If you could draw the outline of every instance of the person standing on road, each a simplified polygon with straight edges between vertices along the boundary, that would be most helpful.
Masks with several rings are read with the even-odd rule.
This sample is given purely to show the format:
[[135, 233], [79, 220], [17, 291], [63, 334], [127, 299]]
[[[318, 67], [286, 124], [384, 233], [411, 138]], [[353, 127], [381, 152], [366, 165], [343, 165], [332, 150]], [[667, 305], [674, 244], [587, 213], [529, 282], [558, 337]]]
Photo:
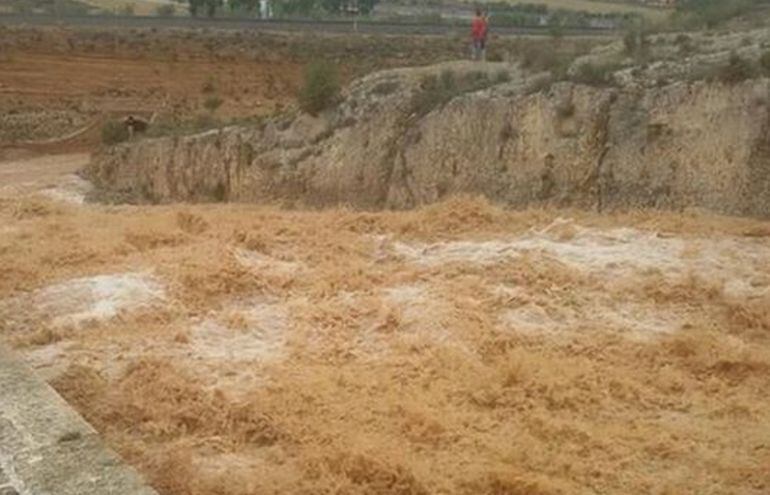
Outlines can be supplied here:
[[485, 60], [485, 55], [488, 28], [488, 20], [486, 16], [482, 15], [482, 10], [477, 8], [471, 25], [472, 47], [472, 56], [474, 60]]

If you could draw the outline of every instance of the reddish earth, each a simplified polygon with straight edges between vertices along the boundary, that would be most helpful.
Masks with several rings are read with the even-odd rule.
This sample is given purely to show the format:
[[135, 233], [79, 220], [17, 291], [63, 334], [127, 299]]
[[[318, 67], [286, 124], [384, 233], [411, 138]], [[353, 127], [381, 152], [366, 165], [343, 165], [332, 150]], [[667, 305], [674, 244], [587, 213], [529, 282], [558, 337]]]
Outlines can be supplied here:
[[[135, 114], [149, 118], [154, 114], [165, 122], [190, 121], [205, 115], [223, 122], [269, 114], [295, 102], [304, 66], [309, 62], [322, 59], [338, 67], [343, 81], [383, 68], [426, 64], [465, 57], [468, 52], [464, 35], [436, 37], [266, 33], [254, 30], [220, 31], [211, 29], [45, 28], [9, 28], [0, 26], [0, 158], [14, 154], [8, 148], [22, 148], [38, 153], [89, 151], [99, 143], [101, 124], [108, 118]], [[596, 41], [580, 40], [549, 45], [541, 39], [501, 38], [493, 40], [492, 57], [517, 57], [530, 48], [578, 53], [584, 51]], [[203, 103], [220, 98], [221, 105], [211, 116]]]
[[[154, 114], [180, 119], [187, 119], [205, 112], [204, 103], [208, 98], [219, 98], [223, 102], [214, 115], [223, 120], [268, 114], [293, 101], [302, 68], [298, 63], [286, 61], [269, 62], [248, 60], [209, 60], [203, 59], [172, 61], [150, 57], [132, 57], [127, 54], [61, 54], [38, 51], [24, 51], [0, 60], [0, 107], [9, 110], [0, 120], [0, 148], [32, 139], [39, 144], [22, 146], [44, 153], [90, 149], [99, 141], [99, 123], [107, 117], [120, 117], [131, 114], [149, 118]], [[69, 135], [91, 125], [93, 129], [76, 139], [71, 138], [55, 144], [39, 142]]]
[[174, 61], [89, 55], [65, 55], [42, 53], [26, 53], [21, 57], [17, 56], [3, 63], [0, 77], [3, 99], [22, 100], [28, 104], [52, 105], [59, 108], [66, 102], [81, 109], [107, 112], [168, 111], [180, 107], [188, 111], [199, 109], [208, 94], [218, 93], [224, 101], [221, 111], [223, 116], [240, 116], [263, 112], [293, 97], [300, 72], [298, 64], [289, 62], [219, 61], [196, 60]]

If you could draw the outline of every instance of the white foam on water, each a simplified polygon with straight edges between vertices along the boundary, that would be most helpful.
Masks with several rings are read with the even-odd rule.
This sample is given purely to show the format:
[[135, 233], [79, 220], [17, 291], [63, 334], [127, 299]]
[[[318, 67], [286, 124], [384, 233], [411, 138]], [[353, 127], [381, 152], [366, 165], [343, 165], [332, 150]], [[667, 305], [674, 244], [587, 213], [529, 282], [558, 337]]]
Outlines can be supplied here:
[[461, 335], [453, 335], [452, 322], [456, 316], [456, 310], [452, 302], [441, 297], [432, 291], [430, 286], [422, 285], [401, 285], [382, 289], [380, 296], [386, 305], [393, 307], [398, 313], [399, 327], [395, 336], [403, 343], [442, 345], [468, 350]]
[[654, 271], [671, 277], [695, 273], [736, 287], [740, 285], [744, 294], [756, 294], [766, 289], [751, 283], [757, 267], [770, 256], [770, 246], [741, 239], [723, 238], [714, 240], [706, 238], [685, 239], [661, 236], [656, 233], [630, 228], [602, 230], [570, 225], [565, 236], [565, 220], [559, 219], [544, 229], [531, 231], [515, 238], [480, 241], [457, 241], [422, 244], [392, 243], [390, 247], [393, 253], [415, 264], [426, 266], [438, 266], [449, 263], [467, 263], [479, 265], [490, 265], [514, 259], [524, 255], [542, 255], [551, 257], [573, 268], [605, 276], [621, 276], [647, 271]]
[[192, 358], [218, 361], [245, 361], [258, 360], [262, 361], [280, 358], [283, 353], [286, 343], [286, 333], [288, 325], [288, 312], [282, 304], [276, 303], [258, 302], [260, 303], [238, 305], [224, 311], [240, 318], [241, 324], [236, 326], [229, 326], [220, 319], [208, 318], [195, 325], [190, 334], [190, 344], [186, 350]]
[[81, 205], [85, 203], [86, 195], [93, 189], [93, 185], [88, 181], [76, 175], [72, 174], [62, 178], [60, 183], [52, 187], [41, 190], [41, 194], [54, 200], [75, 205]]
[[564, 330], [565, 325], [564, 323], [549, 315], [546, 309], [536, 304], [527, 304], [516, 308], [504, 310], [500, 318], [501, 325], [505, 328], [508, 328], [520, 333], [531, 335], [542, 335], [555, 334]]
[[499, 319], [501, 328], [521, 334], [532, 336], [550, 336], [591, 331], [614, 332], [630, 338], [643, 340], [662, 335], [674, 333], [680, 329], [685, 320], [684, 315], [670, 308], [665, 308], [653, 305], [627, 302], [592, 307], [589, 312], [570, 310], [562, 307], [556, 308], [545, 308], [532, 302], [515, 308], [503, 310]]
[[64, 372], [69, 364], [69, 360], [66, 356], [65, 348], [67, 344], [61, 341], [46, 345], [22, 349], [17, 351], [21, 354], [28, 365], [36, 371], [36, 373], [46, 380], [54, 378]]
[[416, 263], [428, 266], [433, 266], [455, 262], [465, 262], [484, 265], [493, 264], [498, 262], [505, 258], [511, 258], [519, 256], [520, 252], [513, 243], [502, 241], [486, 241], [482, 242], [464, 241], [449, 242], [432, 244], [408, 244], [400, 242], [394, 242], [391, 247], [396, 254]]
[[28, 295], [17, 297], [6, 303], [18, 310], [38, 315], [47, 320], [54, 326], [77, 324], [91, 320], [107, 320], [113, 318], [121, 311], [139, 308], [165, 298], [165, 292], [163, 286], [147, 273], [122, 273], [73, 279], [43, 288]]
[[259, 271], [265, 271], [278, 274], [291, 274], [303, 271], [305, 267], [302, 263], [280, 260], [255, 251], [239, 248], [234, 251], [235, 259], [243, 266], [252, 270]]
[[678, 239], [663, 239], [652, 233], [626, 228], [602, 231], [577, 227], [575, 233], [567, 238], [554, 233], [550, 226], [540, 231], [530, 232], [514, 239], [482, 241], [455, 241], [439, 243], [410, 245], [398, 242], [392, 244], [395, 253], [416, 263], [431, 266], [454, 262], [464, 262], [487, 265], [519, 257], [526, 253], [543, 253], [551, 255], [568, 264], [593, 270], [617, 270], [626, 267], [666, 269], [681, 265], [680, 258], [685, 243]]

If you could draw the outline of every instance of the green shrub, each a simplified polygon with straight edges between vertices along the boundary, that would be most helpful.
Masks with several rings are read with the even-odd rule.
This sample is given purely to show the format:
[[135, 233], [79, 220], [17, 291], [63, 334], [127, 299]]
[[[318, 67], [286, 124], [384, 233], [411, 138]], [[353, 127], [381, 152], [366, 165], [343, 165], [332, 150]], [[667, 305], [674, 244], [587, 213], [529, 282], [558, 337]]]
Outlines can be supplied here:
[[32, 12], [33, 11], [32, 6], [25, 4], [14, 4], [12, 7], [12, 11], [17, 14], [28, 14]]
[[471, 71], [459, 77], [451, 70], [447, 69], [442, 72], [439, 78], [432, 74], [427, 75], [421, 80], [420, 91], [414, 94], [411, 103], [412, 113], [419, 116], [426, 115], [439, 106], [444, 105], [456, 96], [461, 94], [486, 88], [495, 83], [483, 71]]
[[560, 79], [564, 77], [572, 57], [558, 52], [553, 46], [544, 43], [539, 45], [527, 45], [522, 48], [521, 52], [521, 66], [533, 72], [547, 71], [552, 73], [556, 79]]
[[549, 75], [542, 77], [537, 78], [531, 81], [528, 86], [525, 90], [525, 94], [529, 95], [537, 93], [546, 92], [550, 90], [550, 89], [557, 80], [551, 73]]
[[422, 77], [420, 84], [420, 88], [424, 91], [428, 91], [433, 90], [440, 88], [439, 80], [435, 74], [429, 74]]
[[716, 76], [718, 80], [726, 84], [736, 84], [751, 78], [756, 74], [755, 69], [750, 62], [744, 59], [735, 53], [732, 53], [726, 65], [722, 66], [718, 71]]
[[676, 11], [672, 18], [672, 23], [674, 27], [686, 29], [694, 29], [702, 27], [713, 28], [725, 23], [735, 17], [745, 15], [750, 12], [757, 0], [678, 0], [676, 3]]
[[569, 101], [565, 101], [555, 105], [555, 109], [557, 116], [561, 119], [566, 119], [574, 116], [575, 112], [575, 105], [570, 99]]
[[129, 132], [125, 124], [117, 120], [109, 120], [101, 127], [101, 140], [104, 145], [113, 145], [129, 140]]
[[625, 32], [623, 39], [624, 49], [627, 54], [634, 54], [639, 47], [638, 38], [638, 31], [634, 29]]
[[487, 73], [477, 70], [468, 72], [465, 76], [464, 86], [469, 90], [479, 89], [488, 85], [488, 77]]
[[770, 49], [762, 53], [759, 59], [759, 63], [761, 71], [765, 75], [770, 75]]
[[215, 95], [207, 97], [204, 101], [203, 105], [208, 111], [212, 113], [216, 111], [223, 103], [223, 99]]
[[155, 10], [157, 15], [163, 17], [170, 17], [175, 15], [175, 6], [171, 4], [163, 4], [158, 6]]
[[491, 51], [487, 56], [487, 61], [492, 62], [502, 62], [503, 60], [503, 55], [498, 51]]
[[613, 85], [615, 82], [613, 77], [614, 73], [619, 67], [615, 64], [594, 64], [589, 62], [578, 66], [572, 78], [574, 82], [595, 86], [602, 86]]
[[[688, 55], [694, 52], [695, 48], [693, 41], [691, 37], [685, 34], [678, 34], [674, 40], [675, 45], [677, 46], [680, 54], [683, 55]], [[702, 40], [701, 43], [706, 44], [702, 42], [706, 40]]]
[[561, 41], [564, 36], [564, 26], [558, 21], [552, 20], [548, 27], [548, 32], [552, 39], [556, 41]]
[[384, 81], [379, 83], [372, 89], [372, 93], [376, 95], [388, 95], [393, 93], [399, 89], [400, 85], [397, 81]]
[[[419, 116], [428, 114], [435, 108], [449, 100], [453, 96], [453, 92], [445, 89], [444, 82], [439, 82], [439, 80], [435, 75], [431, 74], [423, 77], [420, 86], [420, 90], [413, 95], [411, 102], [411, 111]], [[446, 80], [450, 79], [447, 76]]]
[[188, 125], [189, 132], [201, 132], [213, 129], [221, 126], [222, 124], [219, 120], [210, 114], [204, 113], [196, 116]]
[[340, 91], [339, 77], [337, 68], [333, 65], [327, 62], [320, 61], [311, 64], [306, 67], [304, 77], [303, 85], [300, 90], [299, 95], [299, 102], [301, 109], [310, 114], [315, 115], [335, 104], [338, 98]]
[[457, 83], [454, 71], [446, 69], [442, 71], [440, 78], [441, 85], [444, 90], [452, 92], [456, 90]]
[[209, 77], [209, 79], [208, 80], [204, 82], [201, 89], [202, 93], [206, 94], [210, 93], [214, 93], [216, 89], [216, 87], [215, 83], [213, 79]]

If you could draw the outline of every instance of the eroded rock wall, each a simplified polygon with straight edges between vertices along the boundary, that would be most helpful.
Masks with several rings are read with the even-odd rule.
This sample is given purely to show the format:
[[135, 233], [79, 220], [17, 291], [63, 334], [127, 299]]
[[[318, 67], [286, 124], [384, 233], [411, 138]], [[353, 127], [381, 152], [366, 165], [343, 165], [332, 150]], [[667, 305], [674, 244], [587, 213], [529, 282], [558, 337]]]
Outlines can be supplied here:
[[770, 217], [770, 146], [767, 78], [730, 85], [714, 82], [676, 82], [660, 87], [633, 85], [605, 88], [562, 82], [537, 92], [538, 79], [494, 63], [482, 67], [491, 74], [510, 69], [509, 79], [486, 89], [461, 94], [427, 109], [415, 103], [428, 74], [476, 72], [479, 66], [457, 65], [383, 72], [357, 81], [347, 91], [345, 100], [336, 110], [315, 119], [306, 115], [280, 119], [252, 128], [231, 127], [194, 136], [143, 140], [109, 149], [97, 156], [87, 171], [100, 187], [148, 201], [186, 201], [219, 200], [286, 203], [319, 206], [346, 204], [360, 208], [410, 208], [459, 193], [483, 194], [493, 200], [518, 207], [542, 203], [600, 209], [648, 207], [672, 209], [698, 207], [722, 213]]

